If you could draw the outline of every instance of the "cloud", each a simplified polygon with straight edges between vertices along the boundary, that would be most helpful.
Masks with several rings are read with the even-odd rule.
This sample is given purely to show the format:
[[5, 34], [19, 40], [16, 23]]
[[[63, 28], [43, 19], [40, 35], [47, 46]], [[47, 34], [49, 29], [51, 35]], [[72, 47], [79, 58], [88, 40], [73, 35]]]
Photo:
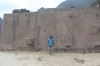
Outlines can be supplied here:
[[47, 8], [54, 8], [60, 3], [65, 0], [0, 0], [0, 17], [3, 17], [3, 14], [6, 13], [11, 13], [13, 9], [17, 9], [24, 8], [29, 9], [31, 11], [36, 11], [40, 8], [42, 7]]

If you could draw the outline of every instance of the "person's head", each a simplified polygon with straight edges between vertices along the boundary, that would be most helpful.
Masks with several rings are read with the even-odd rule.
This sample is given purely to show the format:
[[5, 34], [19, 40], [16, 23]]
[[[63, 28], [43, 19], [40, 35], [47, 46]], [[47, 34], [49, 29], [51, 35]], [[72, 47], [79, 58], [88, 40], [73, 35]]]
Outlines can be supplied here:
[[49, 38], [53, 38], [52, 34], [51, 36], [50, 34]]

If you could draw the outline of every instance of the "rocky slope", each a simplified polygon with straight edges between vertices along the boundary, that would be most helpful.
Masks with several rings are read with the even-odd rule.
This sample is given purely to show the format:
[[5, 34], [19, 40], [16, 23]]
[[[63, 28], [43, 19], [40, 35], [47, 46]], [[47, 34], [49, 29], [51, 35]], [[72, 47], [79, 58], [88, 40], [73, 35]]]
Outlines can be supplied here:
[[95, 0], [67, 0], [63, 2], [58, 5], [57, 8], [61, 8], [74, 7], [89, 7], [95, 2], [97, 1]]

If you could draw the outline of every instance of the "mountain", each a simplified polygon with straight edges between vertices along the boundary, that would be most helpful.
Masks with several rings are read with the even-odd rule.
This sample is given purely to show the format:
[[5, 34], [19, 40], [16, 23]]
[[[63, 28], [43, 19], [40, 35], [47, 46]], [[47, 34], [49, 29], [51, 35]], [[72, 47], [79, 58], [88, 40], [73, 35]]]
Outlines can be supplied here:
[[96, 1], [100, 1], [100, 0], [67, 0], [63, 2], [58, 5], [57, 8], [62, 8], [75, 7], [92, 7], [90, 6], [96, 2]]

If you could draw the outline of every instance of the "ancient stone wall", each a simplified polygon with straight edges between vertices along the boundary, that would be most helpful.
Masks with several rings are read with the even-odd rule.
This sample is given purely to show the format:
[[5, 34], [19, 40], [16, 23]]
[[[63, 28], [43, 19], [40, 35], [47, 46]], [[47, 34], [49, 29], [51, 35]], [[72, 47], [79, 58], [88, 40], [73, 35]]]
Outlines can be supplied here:
[[55, 40], [55, 48], [65, 48], [69, 45], [74, 48], [84, 48], [91, 47], [95, 45], [100, 45], [100, 9], [98, 8], [55, 8], [53, 9], [41, 9], [38, 11], [33, 13], [33, 12], [28, 13], [16, 14], [5, 14], [4, 16], [2, 29], [0, 49], [17, 49], [26, 50], [26, 49], [30, 50], [34, 50], [38, 49], [39, 50], [47, 50], [47, 40], [49, 36], [49, 35], [53, 35], [53, 36]]
[[1, 38], [1, 33], [2, 21], [3, 20], [0, 16], [0, 36]]
[[1, 49], [23, 49], [27, 48], [28, 44], [27, 43], [28, 40], [32, 39], [32, 42], [34, 38], [35, 40], [36, 32], [35, 34], [36, 30], [35, 24], [36, 22], [36, 13], [23, 13], [21, 14], [6, 14], [4, 15], [4, 19], [2, 28], [2, 32], [1, 36], [2, 34], [1, 39]]

